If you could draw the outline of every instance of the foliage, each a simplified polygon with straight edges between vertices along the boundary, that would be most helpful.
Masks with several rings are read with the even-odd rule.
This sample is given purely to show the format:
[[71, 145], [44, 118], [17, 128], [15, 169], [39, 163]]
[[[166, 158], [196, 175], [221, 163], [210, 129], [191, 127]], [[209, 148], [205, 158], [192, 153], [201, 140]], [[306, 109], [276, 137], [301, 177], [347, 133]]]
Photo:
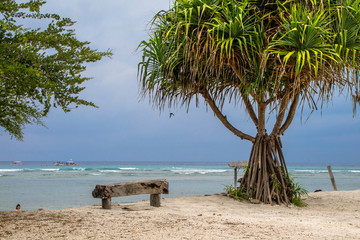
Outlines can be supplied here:
[[291, 202], [295, 205], [299, 207], [303, 207], [307, 206], [307, 203], [304, 201], [303, 196], [307, 196], [308, 195], [308, 191], [304, 188], [301, 185], [301, 184], [294, 182], [294, 178], [289, 178], [291, 179], [291, 183], [290, 187], [292, 191], [292, 195]]
[[42, 0], [34, 0], [22, 3], [12, 0], [5, 0], [0, 2], [0, 126], [12, 136], [19, 140], [23, 139], [23, 130], [26, 124], [42, 124], [42, 120], [48, 113], [51, 107], [58, 107], [67, 112], [82, 105], [95, 107], [94, 103], [79, 98], [79, 94], [85, 87], [81, 84], [90, 79], [81, 75], [86, 68], [86, 63], [99, 61], [104, 56], [111, 56], [110, 52], [99, 52], [90, 48], [87, 41], [82, 42], [78, 40], [72, 27], [74, 23], [70, 18], [62, 18], [56, 14], [41, 13], [40, 8], [46, 2]]
[[310, 107], [316, 108], [315, 96], [327, 101], [335, 92], [335, 87], [340, 91], [358, 88], [358, 80], [360, 40], [360, 12], [359, 1], [294, 1], [268, 1], [261, 4], [257, 1], [213, 0], [176, 0], [171, 10], [159, 12], [154, 18], [149, 40], [141, 42], [139, 47], [143, 53], [143, 59], [139, 65], [139, 77], [144, 93], [148, 92], [156, 106], [163, 107], [166, 102], [170, 104], [180, 103], [185, 104], [202, 93], [204, 89], [212, 93], [212, 98], [223, 104], [224, 99], [241, 95], [250, 96], [257, 102], [261, 100], [269, 105], [280, 106], [280, 100], [290, 96], [293, 100], [297, 94], [302, 94], [302, 100], [308, 103]]
[[273, 186], [275, 191], [281, 192], [282, 188], [281, 190], [281, 184], [277, 177], [276, 178], [276, 174], [272, 174], [270, 177], [271, 181], [271, 185]]
[[[303, 197], [308, 195], [308, 191], [304, 188], [300, 184], [295, 182], [293, 177], [291, 177], [287, 176], [290, 181], [290, 183], [288, 187], [285, 191], [289, 193], [290, 198], [290, 202], [296, 206], [300, 207], [304, 207], [308, 205], [307, 204], [304, 200], [305, 200]], [[271, 185], [274, 187], [274, 191], [280, 193], [284, 192], [282, 188], [284, 188], [275, 174], [274, 174], [270, 176], [271, 180]]]
[[229, 185], [225, 187], [225, 190], [226, 192], [229, 196], [239, 200], [247, 200], [249, 199], [249, 195], [247, 194], [246, 189], [242, 188], [235, 188], [234, 186], [230, 185]]
[[[303, 207], [307, 206], [307, 203], [306, 203], [304, 198], [303, 197], [308, 195], [308, 191], [304, 188], [298, 183], [294, 182], [294, 178], [290, 178], [291, 182], [291, 183], [289, 191], [291, 192], [291, 203], [299, 207]], [[251, 199], [245, 188], [243, 187], [236, 188], [231, 185], [227, 185], [229, 186], [225, 186], [225, 190], [228, 195], [229, 196], [236, 199], [241, 200], [247, 200]], [[281, 187], [282, 187], [278, 180], [273, 176], [272, 175], [273, 182], [273, 186], [281, 192]]]

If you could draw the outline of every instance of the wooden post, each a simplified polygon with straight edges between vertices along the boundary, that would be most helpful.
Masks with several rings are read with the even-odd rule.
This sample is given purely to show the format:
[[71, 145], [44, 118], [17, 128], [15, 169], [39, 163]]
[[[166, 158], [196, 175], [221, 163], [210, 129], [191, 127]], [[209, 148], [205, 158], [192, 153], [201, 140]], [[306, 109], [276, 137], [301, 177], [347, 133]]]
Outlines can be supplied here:
[[156, 207], [160, 207], [160, 194], [150, 194], [150, 206]]
[[229, 167], [234, 168], [234, 187], [236, 190], [237, 186], [237, 173], [239, 168], [246, 168], [248, 162], [246, 161], [238, 161], [236, 162], [229, 162], [228, 165]]
[[335, 181], [331, 168], [330, 164], [329, 166], [327, 166], [330, 178], [331, 179], [332, 185], [335, 191], [337, 191], [337, 189]]
[[102, 201], [102, 208], [105, 209], [111, 209], [111, 198], [103, 198]]

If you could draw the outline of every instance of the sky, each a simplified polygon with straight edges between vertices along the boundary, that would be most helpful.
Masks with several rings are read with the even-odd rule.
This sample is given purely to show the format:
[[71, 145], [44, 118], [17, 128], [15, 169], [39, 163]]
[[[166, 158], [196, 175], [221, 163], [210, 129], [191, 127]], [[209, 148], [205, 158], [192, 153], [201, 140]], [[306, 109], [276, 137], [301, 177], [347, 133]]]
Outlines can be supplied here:
[[[141, 99], [137, 77], [137, 65], [141, 58], [141, 53], [135, 51], [140, 41], [148, 38], [147, 31], [151, 19], [158, 11], [170, 9], [171, 0], [147, 0], [119, 1], [109, 0], [98, 1], [92, 0], [48, 0], [42, 11], [57, 13], [64, 17], [69, 17], [77, 22], [75, 27], [78, 39], [91, 42], [91, 47], [103, 52], [111, 48], [114, 55], [111, 59], [106, 58], [96, 63], [89, 64], [84, 75], [93, 78], [85, 84], [86, 89], [80, 96], [97, 104], [99, 108], [82, 107], [67, 114], [54, 108], [45, 120], [46, 128], [35, 126], [26, 126], [23, 143], [12, 138], [2, 130], [0, 137], [0, 161], [66, 161], [70, 159], [77, 161], [125, 161], [204, 162], [224, 162], [248, 160], [252, 145], [247, 141], [241, 140], [226, 129], [210, 110], [202, 103], [198, 109], [193, 104], [188, 111], [182, 108], [165, 109], [161, 112], [150, 104], [148, 98]], [[309, 164], [322, 166], [331, 165], [360, 165], [360, 114], [352, 118], [352, 100], [348, 97], [338, 96], [320, 111], [314, 112], [308, 119], [306, 113], [302, 118], [297, 114], [293, 123], [282, 138], [284, 155], [288, 164]], [[242, 131], [253, 134], [255, 130], [249, 118], [240, 105], [228, 105], [224, 108], [229, 120]], [[173, 117], [169, 118], [169, 112], [175, 113]]]

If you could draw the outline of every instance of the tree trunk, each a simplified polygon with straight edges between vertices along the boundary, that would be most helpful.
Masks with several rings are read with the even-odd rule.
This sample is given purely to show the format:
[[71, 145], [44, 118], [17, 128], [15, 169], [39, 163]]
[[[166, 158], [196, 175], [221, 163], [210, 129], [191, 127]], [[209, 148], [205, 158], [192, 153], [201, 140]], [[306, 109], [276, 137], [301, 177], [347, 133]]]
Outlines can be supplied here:
[[294, 193], [291, 187], [291, 181], [289, 177], [282, 151], [282, 145], [279, 137], [268, 136], [265, 132], [265, 134], [258, 133], [255, 139], [245, 173], [241, 181], [240, 188], [247, 192], [250, 198], [259, 200], [264, 203], [290, 204]]

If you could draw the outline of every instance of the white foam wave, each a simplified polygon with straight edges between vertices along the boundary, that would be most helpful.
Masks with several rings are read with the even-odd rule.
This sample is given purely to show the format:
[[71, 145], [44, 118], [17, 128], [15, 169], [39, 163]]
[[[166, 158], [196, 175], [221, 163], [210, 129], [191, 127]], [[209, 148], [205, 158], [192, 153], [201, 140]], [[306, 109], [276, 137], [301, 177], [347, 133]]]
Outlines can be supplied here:
[[23, 171], [23, 169], [0, 169], [0, 172], [18, 172]]
[[106, 173], [118, 173], [122, 171], [120, 170], [99, 170], [99, 172]]
[[[324, 173], [329, 171], [326, 170], [293, 170], [296, 172], [311, 173]], [[337, 172], [335, 171], [337, 170], [333, 171], [333, 172]]]
[[85, 168], [74, 167], [76, 168], [72, 168], [72, 170], [77, 171], [85, 171]]
[[135, 170], [139, 168], [137, 168], [118, 168], [121, 170]]
[[216, 173], [220, 173], [227, 172], [227, 170], [208, 169], [204, 170], [206, 169], [188, 169], [184, 170], [171, 170], [172, 172], [180, 174], [184, 174], [186, 175], [198, 173], [199, 174], [203, 174]]
[[348, 172], [355, 173], [360, 173], [360, 170], [351, 170]]
[[41, 169], [39, 170], [44, 171], [55, 172], [61, 170], [57, 168], [58, 169]]

